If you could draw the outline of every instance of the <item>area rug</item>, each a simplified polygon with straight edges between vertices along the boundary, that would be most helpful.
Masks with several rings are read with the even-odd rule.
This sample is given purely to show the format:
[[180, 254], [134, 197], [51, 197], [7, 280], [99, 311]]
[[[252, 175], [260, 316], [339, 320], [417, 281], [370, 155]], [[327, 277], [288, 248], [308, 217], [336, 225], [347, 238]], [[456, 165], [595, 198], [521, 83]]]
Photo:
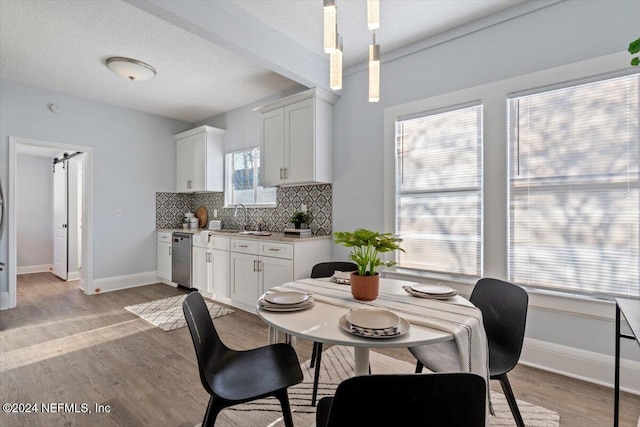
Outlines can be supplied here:
[[[266, 398], [258, 401], [236, 406], [223, 410], [218, 417], [216, 425], [225, 427], [238, 426], [254, 427], [283, 426], [280, 403], [274, 398]], [[354, 366], [353, 349], [346, 347], [334, 346], [323, 353], [321, 367], [320, 382], [318, 392], [318, 399], [333, 395], [337, 386], [341, 381], [354, 375]], [[301, 365], [304, 376], [303, 382], [289, 389], [289, 396], [295, 425], [304, 426], [311, 426], [315, 421], [315, 414], [316, 408], [310, 405], [313, 382], [313, 370], [309, 366], [309, 360]], [[558, 413], [523, 401], [518, 400], [518, 404], [525, 423], [528, 427], [558, 427], [560, 418]], [[414, 373], [415, 366], [411, 364], [371, 351], [370, 358], [372, 372], [377, 374], [386, 373]], [[492, 401], [496, 415], [491, 417], [490, 426], [515, 426], [509, 407], [503, 395], [497, 392], [492, 392]]]
[[[125, 307], [125, 309], [158, 327], [166, 331], [174, 330], [186, 326], [186, 321], [183, 314], [182, 303], [186, 296], [185, 294], [176, 296], [134, 305]], [[205, 299], [207, 305], [212, 319], [234, 313], [231, 309], [216, 304]]]

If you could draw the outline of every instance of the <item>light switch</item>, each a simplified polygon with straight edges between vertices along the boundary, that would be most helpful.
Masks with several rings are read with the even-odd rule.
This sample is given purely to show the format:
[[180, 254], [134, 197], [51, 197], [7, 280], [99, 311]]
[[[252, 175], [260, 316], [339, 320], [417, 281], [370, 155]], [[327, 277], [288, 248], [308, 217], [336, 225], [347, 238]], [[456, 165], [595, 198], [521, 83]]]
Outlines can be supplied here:
[[116, 209], [115, 212], [115, 217], [121, 217], [122, 215], [122, 210], [120, 209]]

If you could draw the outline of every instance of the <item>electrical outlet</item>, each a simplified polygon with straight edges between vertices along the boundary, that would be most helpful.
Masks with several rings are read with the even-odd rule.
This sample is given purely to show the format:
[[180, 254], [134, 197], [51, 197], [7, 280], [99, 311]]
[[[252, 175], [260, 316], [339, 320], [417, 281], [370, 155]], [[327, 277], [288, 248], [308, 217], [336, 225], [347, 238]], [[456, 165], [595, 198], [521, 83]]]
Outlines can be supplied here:
[[122, 210], [120, 209], [116, 209], [115, 212], [115, 217], [121, 217], [122, 215]]

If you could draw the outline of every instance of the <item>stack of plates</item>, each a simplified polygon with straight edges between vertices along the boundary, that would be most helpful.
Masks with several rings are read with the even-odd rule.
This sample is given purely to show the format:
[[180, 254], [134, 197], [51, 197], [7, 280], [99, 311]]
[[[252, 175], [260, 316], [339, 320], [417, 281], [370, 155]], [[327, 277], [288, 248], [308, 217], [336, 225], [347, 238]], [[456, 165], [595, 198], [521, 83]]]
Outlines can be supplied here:
[[342, 317], [339, 322], [341, 328], [355, 335], [371, 338], [392, 338], [405, 334], [409, 329], [409, 323], [395, 314], [389, 311], [381, 309], [354, 309]]
[[458, 293], [454, 289], [440, 284], [436, 285], [416, 284], [412, 284], [414, 285], [404, 287], [405, 290], [412, 295], [417, 297], [435, 299], [447, 299], [453, 297]]
[[258, 301], [259, 308], [269, 311], [278, 311], [287, 312], [303, 310], [308, 308], [314, 305], [314, 300], [313, 296], [305, 293], [290, 291], [269, 291], [262, 296]]
[[329, 278], [334, 282], [341, 284], [350, 284], [350, 278], [351, 272], [348, 272], [334, 271], [334, 275]]

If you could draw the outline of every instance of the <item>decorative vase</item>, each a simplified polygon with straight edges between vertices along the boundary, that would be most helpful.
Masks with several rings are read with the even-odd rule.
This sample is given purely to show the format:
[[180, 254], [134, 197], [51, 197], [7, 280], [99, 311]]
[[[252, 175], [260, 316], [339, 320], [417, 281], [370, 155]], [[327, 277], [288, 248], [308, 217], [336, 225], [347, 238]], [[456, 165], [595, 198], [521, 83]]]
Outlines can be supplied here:
[[350, 277], [351, 285], [351, 291], [353, 296], [356, 300], [367, 301], [372, 301], [377, 298], [379, 291], [379, 273], [377, 273], [373, 276], [359, 276], [356, 272], [352, 272]]
[[296, 223], [295, 224], [294, 223], [295, 229], [301, 229], [301, 223]]

